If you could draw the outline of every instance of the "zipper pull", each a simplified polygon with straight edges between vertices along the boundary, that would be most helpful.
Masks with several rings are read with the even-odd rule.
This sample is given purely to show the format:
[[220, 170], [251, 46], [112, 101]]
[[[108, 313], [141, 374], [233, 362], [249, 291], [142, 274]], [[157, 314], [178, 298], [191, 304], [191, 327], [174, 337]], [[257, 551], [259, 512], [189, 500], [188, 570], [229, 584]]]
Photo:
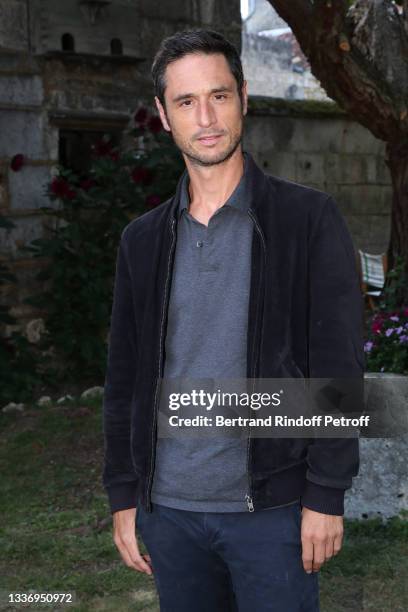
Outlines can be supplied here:
[[246, 494], [245, 498], [247, 502], [248, 508], [249, 511], [252, 512], [254, 511], [254, 507], [252, 498], [247, 494]]

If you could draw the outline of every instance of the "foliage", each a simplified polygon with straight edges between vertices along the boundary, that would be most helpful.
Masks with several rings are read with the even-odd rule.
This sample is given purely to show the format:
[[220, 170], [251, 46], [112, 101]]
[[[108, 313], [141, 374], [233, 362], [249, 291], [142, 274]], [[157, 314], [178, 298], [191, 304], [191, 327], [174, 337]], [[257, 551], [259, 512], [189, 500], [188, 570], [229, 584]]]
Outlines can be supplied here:
[[48, 371], [52, 371], [56, 379], [75, 380], [83, 376], [92, 377], [103, 376], [106, 364], [107, 334], [112, 304], [113, 280], [117, 248], [122, 230], [131, 219], [154, 207], [172, 195], [180, 173], [184, 167], [182, 159], [168, 134], [162, 131], [159, 117], [151, 116], [145, 108], [140, 108], [135, 116], [135, 124], [127, 135], [131, 140], [131, 145], [126, 151], [115, 147], [106, 136], [94, 146], [91, 167], [87, 175], [78, 175], [69, 169], [58, 165], [58, 173], [46, 187], [46, 193], [55, 205], [42, 207], [41, 211], [51, 219], [49, 235], [36, 239], [23, 248], [37, 258], [45, 259], [48, 263], [36, 277], [44, 286], [39, 294], [27, 298], [26, 302], [44, 309], [46, 330], [41, 339], [41, 348], [49, 352]]
[[[30, 397], [36, 379], [35, 374], [37, 360], [27, 338], [18, 331], [14, 330], [7, 336], [5, 330], [7, 325], [14, 325], [18, 322], [11, 314], [8, 306], [0, 304], [0, 401], [0, 406], [11, 401], [24, 401]], [[8, 284], [17, 282], [15, 276], [6, 265], [0, 262], [0, 290]], [[11, 231], [15, 226], [13, 222], [0, 215], [0, 230]]]
[[408, 374], [408, 306], [399, 306], [401, 292], [404, 283], [403, 279], [404, 261], [402, 257], [397, 257], [395, 266], [387, 275], [384, 292], [384, 296], [379, 306], [379, 310], [372, 315], [368, 321], [369, 327], [368, 337], [364, 347], [366, 353], [368, 370]]

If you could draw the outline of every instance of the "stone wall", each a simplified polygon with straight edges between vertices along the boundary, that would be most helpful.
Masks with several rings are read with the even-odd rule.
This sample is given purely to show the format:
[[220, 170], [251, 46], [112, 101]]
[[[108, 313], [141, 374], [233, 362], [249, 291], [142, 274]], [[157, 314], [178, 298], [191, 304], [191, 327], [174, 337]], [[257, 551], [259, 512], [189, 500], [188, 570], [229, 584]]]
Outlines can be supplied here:
[[368, 252], [379, 253], [387, 248], [389, 238], [392, 191], [388, 167], [385, 162], [385, 143], [377, 139], [365, 128], [354, 121], [332, 102], [310, 101], [290, 101], [252, 96], [250, 100], [244, 143], [253, 153], [266, 172], [321, 189], [335, 197], [348, 225], [356, 247]]
[[[40, 313], [22, 302], [35, 291], [35, 275], [41, 262], [29, 258], [20, 248], [44, 233], [46, 221], [39, 208], [50, 203], [44, 194], [45, 187], [51, 178], [59, 160], [59, 136], [61, 130], [123, 131], [132, 119], [134, 111], [140, 104], [148, 104], [155, 111], [150, 73], [152, 60], [161, 39], [179, 30], [197, 27], [211, 27], [223, 33], [240, 49], [241, 41], [240, 3], [227, 0], [170, 0], [154, 4], [145, 0], [112, 0], [104, 11], [95, 15], [94, 23], [86, 5], [78, 0], [67, 0], [57, 3], [52, 0], [0, 0], [0, 214], [10, 219], [17, 226], [10, 232], [0, 231], [0, 262], [5, 260], [19, 280], [18, 284], [6, 286], [0, 298], [12, 306], [11, 313], [23, 324]], [[17, 173], [11, 169], [10, 162], [16, 154], [24, 154], [24, 165]], [[74, 51], [63, 50], [62, 37], [67, 34], [72, 37]], [[123, 50], [122, 54], [112, 54], [112, 39], [120, 39]]]
[[[13, 305], [12, 314], [25, 322], [34, 316], [32, 308], [21, 301], [34, 291], [33, 277], [40, 263], [30, 258], [18, 248], [43, 235], [45, 219], [39, 210], [40, 206], [50, 204], [43, 192], [59, 161], [59, 133], [63, 129], [100, 130], [111, 128], [121, 131], [127, 126], [139, 104], [154, 106], [150, 69], [153, 56], [162, 37], [181, 29], [202, 25], [222, 31], [241, 51], [241, 32], [239, 2], [175, 1], [158, 4], [130, 0], [112, 0], [106, 13], [92, 25], [82, 13], [77, 0], [56, 3], [49, 0], [0, 0], [0, 213], [11, 219], [17, 227], [8, 234], [1, 230], [0, 258], [7, 260], [21, 282], [7, 288], [6, 302]], [[248, 114], [246, 118], [244, 143], [266, 171], [299, 182], [312, 185], [331, 193], [336, 197], [349, 225], [356, 245], [368, 251], [379, 252], [385, 249], [388, 241], [391, 192], [389, 176], [384, 161], [384, 146], [364, 128], [355, 123], [330, 102], [289, 101], [251, 96]], [[75, 40], [75, 52], [61, 51], [61, 36], [68, 31]], [[26, 162], [19, 172], [11, 171], [10, 162], [15, 154], [23, 154]], [[115, 37], [123, 41], [123, 55], [111, 55], [110, 42]]]

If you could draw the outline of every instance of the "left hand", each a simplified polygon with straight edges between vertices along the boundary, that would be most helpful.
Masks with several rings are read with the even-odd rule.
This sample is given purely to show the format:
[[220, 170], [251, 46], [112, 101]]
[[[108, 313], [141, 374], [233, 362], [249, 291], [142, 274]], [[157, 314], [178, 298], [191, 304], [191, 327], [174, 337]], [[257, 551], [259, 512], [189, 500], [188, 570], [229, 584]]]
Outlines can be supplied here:
[[308, 573], [315, 571], [319, 571], [323, 563], [339, 553], [341, 549], [344, 529], [343, 524], [343, 516], [329, 515], [317, 512], [303, 506], [302, 511], [301, 533], [302, 549], [302, 558], [304, 570]]

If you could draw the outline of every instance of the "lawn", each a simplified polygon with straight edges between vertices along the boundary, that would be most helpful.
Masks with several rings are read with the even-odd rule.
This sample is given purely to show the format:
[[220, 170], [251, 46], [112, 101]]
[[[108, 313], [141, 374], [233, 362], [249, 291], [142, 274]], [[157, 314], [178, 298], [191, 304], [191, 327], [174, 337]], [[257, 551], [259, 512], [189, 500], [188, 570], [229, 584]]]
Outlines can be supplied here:
[[[26, 592], [30, 589], [40, 592], [75, 592], [77, 602], [70, 606], [29, 606], [31, 610], [120, 611], [125, 610], [152, 612], [159, 609], [153, 578], [138, 573], [124, 565], [112, 539], [112, 524], [106, 496], [101, 484], [103, 449], [101, 405], [100, 399], [44, 407], [29, 406], [23, 413], [0, 413], [0, 503], [2, 520], [0, 527], [0, 590], [4, 599], [6, 592]], [[321, 612], [349, 612], [353, 611], [400, 612], [408, 610], [408, 515], [383, 523], [379, 520], [346, 521], [344, 542], [342, 552], [326, 564], [321, 571]], [[9, 607], [0, 602], [0, 610], [22, 609]]]

